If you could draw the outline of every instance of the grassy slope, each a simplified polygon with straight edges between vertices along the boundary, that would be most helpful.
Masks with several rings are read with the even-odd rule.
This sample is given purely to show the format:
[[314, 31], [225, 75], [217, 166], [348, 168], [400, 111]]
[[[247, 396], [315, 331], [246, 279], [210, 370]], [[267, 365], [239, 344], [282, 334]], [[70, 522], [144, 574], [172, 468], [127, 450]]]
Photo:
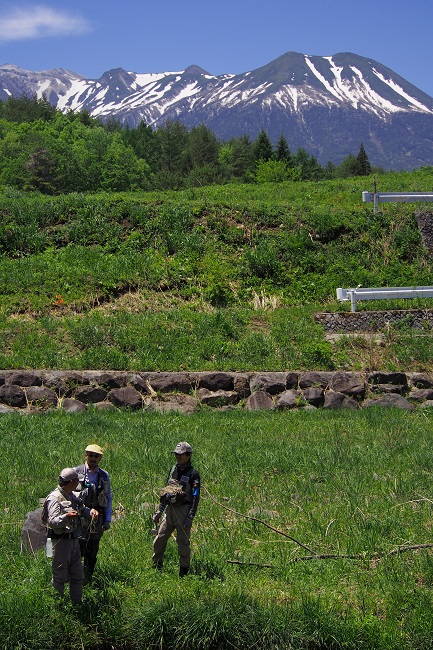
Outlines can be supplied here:
[[[411, 205], [385, 204], [376, 216], [370, 204], [362, 204], [361, 191], [372, 188], [373, 178], [319, 182], [199, 188], [178, 192], [56, 197], [25, 196], [7, 190], [0, 197], [0, 351], [0, 367], [176, 369], [261, 369], [342, 368], [366, 369], [383, 368], [430, 369], [431, 338], [421, 333], [414, 338], [401, 330], [389, 333], [377, 344], [357, 338], [329, 344], [311, 318], [315, 311], [349, 309], [336, 303], [335, 291], [338, 286], [379, 286], [433, 284], [430, 258], [421, 246]], [[381, 175], [377, 183], [380, 190], [421, 191], [432, 184], [433, 170], [429, 168], [407, 173]], [[430, 304], [407, 302], [392, 307], [416, 307]]]
[[[123, 649], [156, 648], [234, 648], [417, 650], [431, 648], [433, 612], [431, 548], [388, 555], [399, 546], [431, 543], [431, 491], [433, 464], [429, 415], [388, 410], [386, 419], [379, 408], [356, 412], [276, 413], [216, 413], [205, 409], [194, 416], [89, 412], [76, 416], [54, 413], [36, 417], [3, 416], [0, 420], [0, 497], [2, 505], [0, 516], [0, 646], [5, 650]], [[96, 438], [106, 449], [104, 465], [112, 474], [115, 508], [122, 504], [123, 514], [103, 539], [95, 584], [85, 588], [84, 608], [79, 612], [57, 605], [49, 583], [51, 567], [41, 551], [35, 557], [19, 553], [18, 533], [25, 513], [36, 508], [39, 498], [51, 490], [60, 467], [79, 462], [80, 449]], [[194, 461], [203, 478], [202, 499], [193, 532], [192, 576], [179, 583], [175, 542], [169, 543], [164, 572], [156, 576], [151, 567], [151, 515], [171, 460], [169, 451], [178, 440], [188, 438], [195, 450]], [[295, 560], [315, 553], [357, 556], [352, 559]], [[253, 515], [293, 538], [281, 535], [234, 512]]]

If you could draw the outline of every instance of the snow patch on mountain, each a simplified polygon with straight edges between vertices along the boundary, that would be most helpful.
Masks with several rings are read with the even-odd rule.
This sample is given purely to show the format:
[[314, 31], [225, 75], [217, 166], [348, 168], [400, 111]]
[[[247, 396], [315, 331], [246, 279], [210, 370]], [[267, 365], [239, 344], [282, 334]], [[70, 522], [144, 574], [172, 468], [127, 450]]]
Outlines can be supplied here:
[[398, 94], [402, 96], [405, 99], [412, 105], [422, 111], [430, 113], [433, 112], [429, 108], [422, 103], [418, 101], [412, 96], [405, 92], [403, 88], [391, 79], [385, 78], [383, 74], [376, 70], [374, 70], [375, 73], [380, 80], [387, 85]]

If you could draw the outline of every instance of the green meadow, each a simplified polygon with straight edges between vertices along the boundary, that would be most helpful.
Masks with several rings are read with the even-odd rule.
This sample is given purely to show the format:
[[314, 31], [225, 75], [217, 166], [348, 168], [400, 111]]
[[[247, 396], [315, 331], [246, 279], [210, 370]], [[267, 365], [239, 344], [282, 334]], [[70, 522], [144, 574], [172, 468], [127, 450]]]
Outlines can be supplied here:
[[[6, 650], [138, 649], [235, 648], [420, 650], [432, 647], [433, 621], [432, 499], [433, 457], [431, 439], [431, 415], [374, 408], [356, 412], [216, 413], [206, 409], [192, 416], [169, 414], [88, 412], [77, 416], [60, 413], [24, 417], [7, 415], [1, 417], [0, 606], [0, 646]], [[102, 541], [94, 582], [85, 588], [82, 608], [72, 609], [67, 598], [59, 603], [50, 585], [50, 562], [41, 550], [33, 554], [20, 551], [19, 534], [26, 512], [38, 508], [38, 500], [54, 487], [60, 468], [80, 462], [85, 444], [95, 439], [106, 448], [103, 465], [111, 473], [117, 519]], [[170, 450], [181, 439], [188, 439], [194, 448], [193, 464], [201, 471], [203, 485], [201, 501], [193, 529], [191, 575], [179, 580], [177, 550], [173, 539], [169, 544], [163, 573], [153, 571], [151, 564], [152, 543], [151, 516], [172, 460]]]

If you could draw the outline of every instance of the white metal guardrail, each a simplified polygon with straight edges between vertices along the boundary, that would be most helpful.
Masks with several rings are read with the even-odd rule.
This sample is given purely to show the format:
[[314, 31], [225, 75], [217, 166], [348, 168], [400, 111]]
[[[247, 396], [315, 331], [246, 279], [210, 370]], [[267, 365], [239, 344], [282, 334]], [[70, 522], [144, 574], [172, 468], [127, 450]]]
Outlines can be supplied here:
[[374, 205], [374, 213], [377, 213], [379, 202], [401, 202], [405, 203], [422, 202], [429, 202], [433, 201], [433, 193], [425, 192], [375, 192], [362, 191], [362, 202], [372, 202]]
[[356, 312], [356, 302], [366, 300], [420, 298], [429, 298], [433, 297], [433, 286], [418, 286], [416, 287], [398, 287], [372, 288], [358, 287], [345, 289], [341, 288], [337, 288], [336, 292], [338, 301], [351, 301], [351, 311]]

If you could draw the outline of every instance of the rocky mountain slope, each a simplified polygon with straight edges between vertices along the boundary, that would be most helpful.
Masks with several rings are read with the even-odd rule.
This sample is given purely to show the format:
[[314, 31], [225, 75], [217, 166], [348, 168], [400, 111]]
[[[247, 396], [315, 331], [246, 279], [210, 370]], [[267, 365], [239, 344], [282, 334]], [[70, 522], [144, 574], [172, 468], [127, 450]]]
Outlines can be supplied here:
[[284, 132], [292, 152], [301, 147], [316, 155], [323, 165], [330, 160], [336, 165], [349, 153], [357, 154], [361, 141], [365, 146], [371, 163], [390, 169], [409, 169], [433, 163], [433, 99], [388, 68], [373, 60], [350, 53], [341, 53], [331, 56], [311, 56], [293, 52], [288, 52], [261, 68], [238, 75], [227, 74], [214, 76], [194, 64], [183, 71], [145, 74], [126, 71], [120, 68], [107, 71], [97, 80], [87, 79], [80, 75], [63, 69], [32, 72], [8, 64], [0, 66], [0, 99], [25, 94], [45, 95], [47, 99], [61, 110], [87, 110], [94, 116], [103, 119], [113, 118], [135, 126], [142, 120], [155, 127], [169, 120], [178, 120], [190, 127], [204, 122], [221, 140], [247, 133], [254, 139], [263, 127], [274, 142]]

